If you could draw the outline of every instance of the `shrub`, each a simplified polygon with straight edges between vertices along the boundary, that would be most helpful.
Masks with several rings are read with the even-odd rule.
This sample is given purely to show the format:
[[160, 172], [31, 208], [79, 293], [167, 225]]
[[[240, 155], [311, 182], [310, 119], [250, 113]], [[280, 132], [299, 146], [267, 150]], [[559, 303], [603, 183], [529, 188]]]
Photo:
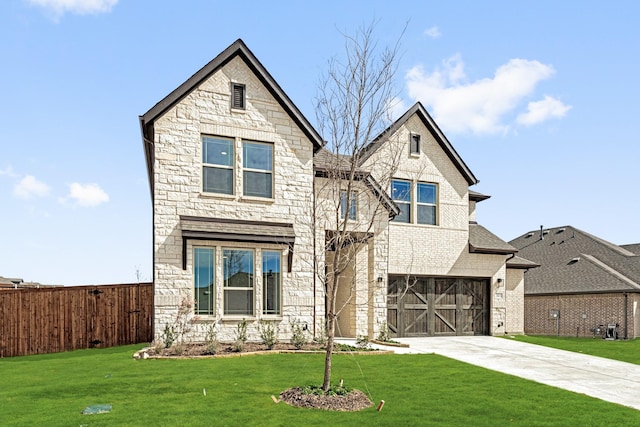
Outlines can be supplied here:
[[234, 351], [238, 352], [242, 351], [247, 340], [247, 321], [243, 317], [243, 320], [237, 324], [237, 328], [235, 332], [235, 340], [233, 345]]
[[206, 351], [205, 349], [206, 354], [214, 355], [218, 352], [219, 348], [219, 342], [217, 338], [217, 332], [215, 329], [217, 322], [215, 321], [209, 325], [206, 332], [205, 339]]
[[390, 341], [390, 337], [388, 325], [386, 321], [384, 321], [381, 325], [379, 333], [377, 337], [377, 340], [382, 342], [386, 342]]
[[370, 345], [368, 337], [364, 335], [358, 335], [356, 339], [356, 345], [359, 350], [366, 350], [370, 349]]
[[291, 341], [295, 348], [299, 350], [303, 348], [308, 342], [307, 336], [303, 326], [299, 322], [298, 320], [294, 320], [291, 324], [292, 330], [292, 336]]
[[174, 343], [176, 339], [177, 335], [175, 329], [172, 325], [166, 324], [164, 330], [161, 335], [161, 340], [164, 344], [165, 348], [170, 348]]
[[266, 347], [270, 350], [276, 345], [278, 341], [278, 337], [279, 329], [275, 322], [271, 322], [260, 320], [259, 325], [259, 331], [262, 341]]

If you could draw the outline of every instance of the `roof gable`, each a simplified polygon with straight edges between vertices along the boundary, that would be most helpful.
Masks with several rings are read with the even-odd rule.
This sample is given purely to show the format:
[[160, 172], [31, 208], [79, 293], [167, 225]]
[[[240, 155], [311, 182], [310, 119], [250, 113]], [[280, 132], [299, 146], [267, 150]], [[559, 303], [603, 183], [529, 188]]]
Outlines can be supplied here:
[[323, 139], [299, 110], [274, 79], [241, 39], [238, 39], [232, 44], [168, 95], [140, 117], [143, 127], [153, 123], [156, 119], [179, 102], [213, 74], [238, 55], [253, 72], [282, 107], [291, 117], [314, 145], [316, 151], [324, 145]]
[[387, 141], [389, 137], [399, 130], [412, 116], [417, 115], [428, 130], [433, 136], [445, 153], [465, 179], [470, 186], [476, 184], [480, 181], [474, 175], [456, 151], [432, 118], [420, 102], [417, 102], [404, 114], [378, 136], [360, 152], [360, 164], [362, 164]]
[[249, 49], [242, 40], [238, 39], [232, 44], [145, 113], [139, 117], [149, 180], [153, 192], [154, 122], [166, 112], [173, 107], [219, 70], [236, 57], [240, 57], [253, 73], [312, 143], [316, 152], [323, 147], [324, 141], [320, 135], [282, 89], [266, 69]]

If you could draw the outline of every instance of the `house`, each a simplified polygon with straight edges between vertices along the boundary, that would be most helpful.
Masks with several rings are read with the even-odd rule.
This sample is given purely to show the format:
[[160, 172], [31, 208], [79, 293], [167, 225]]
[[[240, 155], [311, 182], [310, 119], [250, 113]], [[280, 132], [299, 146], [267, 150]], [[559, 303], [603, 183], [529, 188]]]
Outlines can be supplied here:
[[[239, 321], [248, 320], [250, 336], [256, 337], [259, 320], [277, 322], [282, 340], [290, 338], [291, 325], [298, 321], [314, 336], [322, 332], [325, 316], [325, 265], [333, 260], [335, 249], [330, 243], [341, 220], [347, 219], [351, 232], [353, 256], [340, 277], [338, 335], [376, 337], [387, 324], [395, 336], [412, 336], [519, 333], [523, 331], [523, 273], [534, 264], [515, 256], [516, 249], [475, 222], [475, 205], [489, 197], [468, 189], [478, 181], [419, 102], [361, 152], [353, 186], [345, 189], [335, 175], [350, 158], [326, 151], [322, 138], [242, 40], [235, 42], [139, 118], [153, 205], [154, 328], [156, 337], [177, 318], [180, 306], [192, 306], [191, 339], [203, 339], [207, 329], [215, 322], [220, 339], [231, 339]], [[395, 160], [392, 179], [386, 179], [381, 172], [391, 153]]]
[[525, 333], [530, 334], [575, 336], [597, 336], [605, 333], [608, 325], [617, 325], [617, 337], [633, 339], [640, 335], [640, 315], [638, 306], [640, 302], [640, 244], [619, 246], [571, 226], [564, 226], [530, 231], [511, 241], [521, 255], [541, 265], [527, 274], [525, 290]]

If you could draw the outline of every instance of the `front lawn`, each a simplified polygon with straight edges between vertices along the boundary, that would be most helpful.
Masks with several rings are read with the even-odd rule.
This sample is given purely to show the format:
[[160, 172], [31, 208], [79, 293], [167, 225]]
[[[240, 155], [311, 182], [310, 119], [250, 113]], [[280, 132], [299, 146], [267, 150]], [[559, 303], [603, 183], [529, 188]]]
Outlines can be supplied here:
[[509, 338], [523, 342], [541, 345], [554, 348], [587, 354], [631, 363], [640, 364], [640, 339], [630, 340], [619, 340], [611, 341], [598, 338], [583, 338], [567, 337], [545, 336], [526, 336], [514, 336]]
[[[632, 409], [433, 355], [335, 355], [334, 360], [334, 379], [343, 378], [345, 385], [360, 389], [369, 395], [376, 405], [383, 399], [386, 403], [380, 413], [374, 407], [355, 413], [328, 412], [290, 407], [283, 403], [275, 404], [270, 397], [290, 387], [308, 384], [320, 384], [322, 377], [323, 354], [290, 354], [249, 356], [234, 358], [190, 360], [134, 360], [131, 355], [141, 346], [125, 346], [107, 349], [96, 349], [54, 354], [0, 359], [0, 425], [5, 426], [236, 426], [379, 425], [402, 426], [504, 426], [570, 426], [635, 426], [640, 425], [640, 412]], [[112, 411], [106, 414], [80, 415], [84, 407], [95, 404], [112, 404]]]

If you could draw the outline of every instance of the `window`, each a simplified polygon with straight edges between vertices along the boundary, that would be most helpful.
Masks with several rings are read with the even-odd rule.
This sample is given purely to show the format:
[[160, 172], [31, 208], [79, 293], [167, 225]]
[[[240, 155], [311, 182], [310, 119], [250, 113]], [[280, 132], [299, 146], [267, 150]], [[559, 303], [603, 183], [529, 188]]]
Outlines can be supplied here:
[[410, 154], [420, 154], [420, 135], [418, 134], [411, 133], [410, 136]]
[[234, 181], [233, 177], [234, 141], [230, 139], [206, 136], [202, 138], [203, 184], [203, 191], [208, 192], [226, 194], [233, 194]]
[[391, 185], [391, 197], [401, 210], [400, 214], [394, 218], [394, 222], [410, 223], [411, 219], [411, 184], [409, 181], [399, 180], [392, 180]]
[[349, 203], [348, 212], [348, 220], [356, 220], [357, 216], [357, 192], [351, 192], [351, 196], [348, 202], [347, 195], [347, 191], [340, 191], [340, 218], [343, 219], [345, 218], [347, 211], [347, 206]]
[[243, 142], [243, 177], [244, 195], [267, 198], [273, 198], [273, 144], [251, 142]]
[[436, 217], [436, 213], [437, 189], [435, 184], [417, 183], [417, 224], [425, 224], [436, 225], [437, 222]]
[[262, 251], [262, 266], [263, 288], [263, 314], [268, 315], [281, 315], [281, 256], [279, 251]]
[[245, 92], [246, 86], [242, 84], [232, 83], [231, 107], [235, 109], [245, 109]]
[[223, 267], [224, 289], [224, 315], [244, 315], [253, 316], [254, 312], [253, 307], [254, 271], [254, 254], [252, 250], [223, 249]]
[[214, 255], [215, 253], [213, 248], [195, 248], [193, 259], [194, 281], [195, 307], [195, 314], [208, 315], [214, 315], [214, 310], [215, 295], [214, 288], [214, 270]]

